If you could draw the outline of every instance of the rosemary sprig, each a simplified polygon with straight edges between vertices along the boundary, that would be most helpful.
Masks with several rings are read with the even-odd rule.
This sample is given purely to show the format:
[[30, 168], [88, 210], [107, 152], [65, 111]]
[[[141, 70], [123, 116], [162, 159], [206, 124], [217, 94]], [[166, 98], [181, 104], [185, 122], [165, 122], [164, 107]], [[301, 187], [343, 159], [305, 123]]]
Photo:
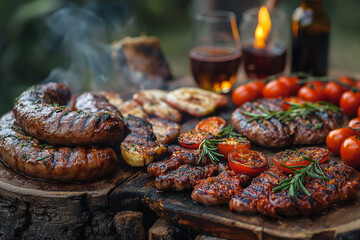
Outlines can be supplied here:
[[301, 117], [304, 119], [308, 114], [319, 111], [322, 112], [328, 111], [335, 112], [340, 112], [340, 108], [332, 104], [325, 102], [319, 102], [314, 103], [306, 102], [302, 104], [287, 102], [285, 103], [292, 106], [287, 110], [281, 111], [274, 111], [267, 108], [263, 108], [259, 107], [258, 108], [262, 113], [255, 113], [244, 111], [242, 113], [250, 117], [252, 117], [246, 121], [249, 122], [256, 120], [260, 120], [260, 122], [274, 118], [278, 120], [282, 123], [294, 120], [297, 117]]
[[281, 164], [281, 166], [285, 167], [294, 171], [294, 174], [289, 178], [281, 181], [278, 186], [272, 189], [272, 191], [287, 190], [289, 190], [289, 195], [296, 198], [295, 190], [300, 190], [300, 189], [308, 196], [310, 196], [310, 194], [305, 187], [303, 183], [305, 179], [306, 176], [309, 176], [313, 178], [317, 178], [325, 180], [329, 180], [328, 179], [324, 174], [321, 169], [318, 161], [315, 161], [307, 157], [305, 157], [303, 159], [312, 162], [308, 165], [302, 165], [292, 166], [292, 167]]
[[235, 132], [233, 127], [231, 125], [227, 125], [227, 126], [221, 129], [217, 135], [212, 139], [204, 139], [200, 144], [198, 150], [201, 155], [197, 163], [198, 164], [203, 161], [206, 156], [208, 156], [211, 162], [214, 163], [219, 161], [219, 157], [224, 157], [224, 155], [219, 153], [218, 150], [217, 143], [227, 141], [223, 139], [220, 138], [230, 138], [245, 139], [239, 133]]

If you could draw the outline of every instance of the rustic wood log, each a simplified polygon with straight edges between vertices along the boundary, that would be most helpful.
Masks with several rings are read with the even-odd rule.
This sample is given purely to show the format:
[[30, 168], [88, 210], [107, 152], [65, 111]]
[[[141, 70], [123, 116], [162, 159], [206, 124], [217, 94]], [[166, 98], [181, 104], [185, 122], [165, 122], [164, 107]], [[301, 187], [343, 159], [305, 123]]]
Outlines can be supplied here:
[[163, 240], [174, 239], [175, 237], [175, 233], [176, 233], [170, 224], [168, 224], [165, 220], [159, 219], [154, 224], [149, 230], [149, 240]]
[[15, 173], [0, 162], [0, 217], [3, 221], [0, 225], [0, 239], [105, 239], [118, 239], [118, 233], [113, 223], [114, 213], [110, 210], [108, 202], [108, 195], [115, 187], [133, 175], [137, 174], [136, 170], [128, 168], [124, 166], [119, 166], [116, 172], [108, 178], [92, 182], [67, 184], [41, 181], [28, 178], [22, 175]]
[[197, 240], [227, 240], [223, 238], [219, 238], [205, 235], [199, 235], [194, 239]]
[[145, 239], [145, 232], [143, 224], [143, 213], [139, 212], [131, 211], [123, 211], [116, 214], [113, 220], [114, 223], [118, 234], [119, 239], [134, 240], [140, 240]]

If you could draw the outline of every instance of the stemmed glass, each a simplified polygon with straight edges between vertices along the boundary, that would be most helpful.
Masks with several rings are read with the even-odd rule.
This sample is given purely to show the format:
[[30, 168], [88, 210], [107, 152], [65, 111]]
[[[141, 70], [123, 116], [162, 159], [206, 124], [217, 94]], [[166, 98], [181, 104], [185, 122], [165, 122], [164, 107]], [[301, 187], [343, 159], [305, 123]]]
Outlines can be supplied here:
[[190, 63], [193, 76], [197, 84], [202, 88], [220, 93], [225, 93], [229, 92], [235, 83], [238, 70], [241, 60], [241, 50], [239, 33], [238, 33], [235, 14], [233, 12], [225, 11], [214, 11], [196, 15], [195, 20], [195, 25], [193, 39], [193, 47], [190, 53]]

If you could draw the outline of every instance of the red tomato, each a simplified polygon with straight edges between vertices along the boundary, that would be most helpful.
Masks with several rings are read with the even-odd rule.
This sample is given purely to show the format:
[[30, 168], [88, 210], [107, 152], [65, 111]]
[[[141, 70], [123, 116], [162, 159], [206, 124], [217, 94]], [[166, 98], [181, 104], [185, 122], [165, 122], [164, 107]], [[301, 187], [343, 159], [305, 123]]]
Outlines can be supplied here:
[[219, 117], [210, 117], [201, 121], [196, 125], [195, 129], [198, 129], [203, 130], [209, 132], [214, 135], [218, 134], [222, 128], [226, 125], [226, 121], [223, 119]]
[[267, 167], [269, 163], [268, 164], [268, 160], [265, 155], [260, 152], [255, 151], [246, 149], [241, 149], [243, 150], [236, 150], [230, 153], [229, 152], [228, 158], [229, 164], [232, 170], [237, 174], [245, 174], [251, 176], [255, 176], [259, 174], [264, 171]]
[[325, 84], [323, 82], [316, 80], [314, 80], [314, 81], [306, 83], [305, 87], [306, 86], [307, 86], [311, 88], [315, 91], [317, 99], [317, 101], [321, 101], [326, 100], [326, 97], [324, 92], [324, 88]]
[[328, 135], [327, 134], [326, 143], [328, 148], [333, 154], [338, 155], [340, 154], [340, 149], [342, 144], [345, 139], [351, 136], [355, 135], [355, 133], [351, 128], [345, 127], [343, 128], [337, 129], [330, 131]]
[[329, 82], [325, 85], [324, 89], [325, 99], [326, 100], [336, 105], [339, 105], [339, 101], [342, 94], [344, 92], [343, 87], [338, 84], [334, 82]]
[[284, 83], [277, 80], [273, 80], [269, 82], [268, 82], [265, 86], [262, 93], [265, 98], [271, 98], [286, 97], [290, 96], [290, 90]]
[[[351, 78], [347, 76], [343, 76], [338, 79], [338, 80], [343, 83], [347, 84], [351, 86], [355, 86], [356, 85], [356, 81], [355, 81]], [[344, 91], [346, 91], [350, 89], [346, 87], [343, 87]]]
[[257, 96], [256, 98], [258, 98], [262, 97], [262, 92], [265, 85], [263, 81], [259, 80], [255, 80], [257, 81], [252, 81], [246, 84], [247, 85], [253, 89], [254, 90], [254, 94], [258, 95]]
[[348, 126], [355, 129], [360, 129], [360, 117], [355, 117], [357, 118], [353, 118], [352, 121], [351, 119], [347, 125]]
[[341, 95], [340, 102], [340, 107], [344, 114], [345, 114], [350, 117], [353, 117], [357, 115], [357, 112], [360, 105], [360, 93], [355, 93], [351, 91], [346, 91]]
[[360, 106], [358, 109], [358, 117], [360, 117]]
[[301, 85], [296, 82], [300, 79], [296, 76], [291, 76], [293, 77], [287, 76], [282, 76], [278, 78], [278, 82], [279, 81], [285, 84], [290, 90], [290, 94], [292, 95], [296, 95], [298, 90], [301, 88]]
[[240, 106], [246, 102], [252, 101], [256, 99], [258, 95], [256, 93], [253, 88], [252, 89], [249, 85], [245, 84], [238, 87], [232, 92], [232, 100], [236, 106]]
[[294, 172], [290, 169], [283, 166], [292, 167], [299, 165], [309, 165], [311, 162], [304, 159], [305, 157], [317, 161], [319, 161], [319, 163], [326, 161], [329, 156], [330, 151], [325, 148], [317, 147], [306, 147], [296, 150], [286, 150], [278, 153], [274, 155], [273, 161], [277, 167], [285, 173], [290, 174]]
[[286, 110], [288, 110], [291, 106], [291, 105], [287, 103], [305, 104], [303, 103], [307, 102], [302, 98], [294, 96], [293, 97], [289, 97], [282, 100], [281, 102], [281, 106]]
[[360, 142], [359, 138], [355, 136], [352, 136], [345, 139], [341, 146], [340, 153], [341, 157], [346, 164], [353, 167], [358, 168], [360, 167]]
[[314, 89], [311, 88], [307, 86], [304, 86], [300, 88], [297, 95], [302, 98], [308, 101], [315, 102], [319, 100], [317, 95]]
[[229, 153], [235, 150], [242, 149], [250, 149], [250, 141], [245, 139], [237, 138], [226, 138], [224, 142], [220, 142], [217, 144], [218, 150], [220, 154], [224, 155], [225, 158], [227, 158]]
[[203, 130], [197, 129], [199, 130], [191, 130], [181, 133], [178, 138], [178, 141], [181, 146], [188, 148], [192, 148], [194, 149], [199, 148], [200, 143], [205, 139], [209, 139], [214, 137], [213, 136], [211, 133], [204, 130]]

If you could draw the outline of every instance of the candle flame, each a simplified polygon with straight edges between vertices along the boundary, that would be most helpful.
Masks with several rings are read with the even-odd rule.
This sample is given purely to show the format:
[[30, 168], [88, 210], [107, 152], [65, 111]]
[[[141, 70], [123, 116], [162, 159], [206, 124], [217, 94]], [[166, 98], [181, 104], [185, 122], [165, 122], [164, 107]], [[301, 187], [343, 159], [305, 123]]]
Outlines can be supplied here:
[[259, 49], [264, 48], [266, 44], [266, 41], [270, 32], [271, 28], [271, 21], [269, 13], [266, 7], [264, 6], [262, 6], [259, 11], [258, 16], [258, 24], [255, 31], [255, 35], [254, 48]]

